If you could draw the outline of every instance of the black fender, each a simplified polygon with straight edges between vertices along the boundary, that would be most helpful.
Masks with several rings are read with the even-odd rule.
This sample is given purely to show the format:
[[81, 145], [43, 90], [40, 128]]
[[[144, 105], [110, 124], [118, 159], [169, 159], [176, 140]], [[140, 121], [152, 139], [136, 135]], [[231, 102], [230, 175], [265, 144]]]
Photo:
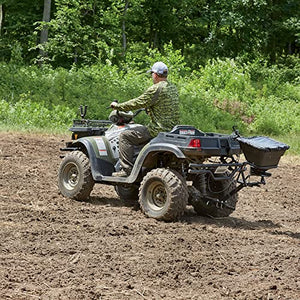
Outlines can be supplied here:
[[[114, 162], [109, 161], [105, 155], [102, 159], [97, 153], [97, 149], [93, 143], [93, 139], [86, 138], [82, 138], [73, 142], [72, 146], [73, 146], [81, 150], [85, 149], [86, 153], [89, 157], [92, 175], [94, 180], [97, 181], [103, 176], [111, 176], [111, 175], [114, 171]], [[109, 151], [108, 148], [107, 151]]]
[[171, 153], [177, 157], [179, 159], [184, 159], [185, 157], [184, 153], [179, 149], [176, 145], [167, 143], [150, 143], [145, 146], [139, 154], [136, 160], [135, 164], [139, 170], [139, 166], [145, 165], [144, 164], [145, 160], [147, 159], [149, 155], [154, 155], [160, 153]]
[[[87, 153], [90, 161], [91, 170], [93, 178], [96, 182], [123, 183], [133, 184], [137, 179], [140, 172], [145, 163], [146, 159], [149, 159], [149, 156], [155, 155], [159, 153], [170, 153], [174, 155], [179, 159], [185, 159], [185, 156], [181, 150], [175, 145], [167, 143], [149, 143], [143, 147], [135, 161], [131, 174], [127, 177], [112, 177], [111, 174], [115, 171], [114, 168], [115, 161], [112, 161], [109, 157], [110, 153], [102, 158], [101, 158], [97, 152], [99, 150], [95, 144], [95, 137], [89, 138], [85, 137], [77, 140], [72, 143], [72, 148], [76, 148]], [[111, 150], [107, 149], [108, 153]]]
[[155, 155], [159, 153], [171, 153], [175, 155], [178, 159], [184, 159], [186, 158], [182, 151], [175, 145], [170, 144], [166, 143], [149, 143], [143, 147], [135, 161], [132, 171], [129, 177], [118, 177], [106, 176], [102, 176], [97, 180], [100, 181], [115, 183], [119, 183], [130, 184], [134, 183], [137, 179], [140, 172], [144, 164], [144, 163], [149, 156], [150, 155]]

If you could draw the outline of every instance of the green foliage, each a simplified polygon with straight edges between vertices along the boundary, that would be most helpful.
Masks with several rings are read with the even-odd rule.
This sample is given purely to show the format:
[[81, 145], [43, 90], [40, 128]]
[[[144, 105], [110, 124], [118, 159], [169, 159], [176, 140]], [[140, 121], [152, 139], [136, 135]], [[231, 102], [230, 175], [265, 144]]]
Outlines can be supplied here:
[[34, 33], [35, 23], [41, 19], [43, 10], [43, 2], [39, 0], [24, 1], [10, 0], [2, 0], [2, 7], [3, 17], [0, 35], [0, 60], [11, 61], [15, 63], [17, 62], [30, 61], [37, 53], [29, 51], [36, 43], [37, 39]]
[[[263, 0], [250, 1], [246, 0], [217, 1], [201, 0], [174, 0], [162, 1], [154, 0], [150, 1], [142, 0], [109, 0], [105, 1], [95, 0], [52, 0], [50, 22], [42, 23], [43, 9], [43, 1], [37, 0], [3, 0], [2, 8], [4, 17], [1, 28], [0, 56], [3, 61], [48, 62], [54, 67], [62, 66], [70, 69], [73, 64], [82, 65], [89, 65], [110, 62], [119, 66], [124, 63], [129, 63], [133, 60], [138, 64], [150, 51], [154, 50], [164, 54], [166, 45], [172, 44], [173, 50], [180, 50], [185, 57], [186, 64], [193, 69], [197, 69], [199, 65], [205, 65], [209, 59], [245, 57], [252, 59], [263, 56], [273, 63], [280, 60], [283, 55], [299, 54], [300, 4], [298, 0], [269, 1]], [[40, 45], [40, 33], [46, 24], [49, 31], [48, 42]], [[43, 50], [42, 57], [38, 50]]]
[[[229, 132], [234, 124], [245, 134], [292, 135], [299, 138], [300, 126], [300, 61], [299, 56], [300, 40], [300, 2], [296, 0], [273, 1], [261, 0], [234, 0], [230, 1], [186, 0], [151, 1], [141, 0], [52, 0], [50, 23], [43, 22], [43, 0], [3, 0], [0, 7], [3, 18], [0, 29], [0, 124], [10, 127], [14, 126], [30, 128], [66, 128], [76, 114], [79, 104], [88, 105], [88, 118], [105, 119], [110, 112], [106, 108], [114, 98], [122, 102], [140, 95], [151, 83], [151, 78], [144, 73], [156, 61], [164, 61], [170, 68], [169, 79], [178, 86], [181, 102], [182, 123], [194, 125], [204, 131], [216, 131]], [[46, 25], [49, 30], [48, 42], [40, 45], [40, 32]], [[139, 116], [138, 122], [148, 123], [147, 117]]]
[[292, 134], [276, 136], [274, 137], [275, 139], [284, 143], [285, 143], [290, 146], [290, 148], [287, 153], [290, 154], [295, 154], [300, 155], [300, 135], [299, 133], [297, 134]]
[[[245, 64], [232, 59], [220, 60], [212, 60], [204, 67], [192, 72], [185, 65], [184, 57], [176, 50], [167, 49], [170, 70], [170, 78], [178, 87], [181, 103], [182, 124], [194, 125], [204, 131], [213, 131], [230, 132], [233, 125], [237, 125], [241, 132], [245, 134], [264, 134], [268, 135], [295, 134], [300, 133], [300, 120], [299, 63], [293, 63], [288, 66], [268, 67], [264, 61]], [[144, 72], [151, 66], [140, 69], [125, 65], [122, 70], [111, 64], [97, 64], [89, 67], [73, 68], [69, 70], [61, 68], [53, 69], [49, 67], [39, 68], [35, 66], [23, 67], [17, 65], [1, 63], [0, 68], [0, 98], [3, 102], [3, 107], [8, 104], [16, 110], [23, 102], [25, 111], [31, 106], [33, 113], [44, 115], [47, 121], [47, 113], [62, 109], [63, 115], [66, 108], [75, 115], [78, 111], [79, 104], [88, 105], [88, 119], [106, 119], [110, 111], [107, 107], [114, 98], [122, 102], [140, 95], [151, 83], [151, 77]], [[153, 51], [151, 55], [144, 58], [145, 64], [160, 59], [166, 61], [167, 57]], [[43, 123], [38, 117], [33, 117], [31, 121], [42, 127], [46, 126], [47, 122]], [[62, 116], [61, 126], [65, 126], [72, 121]], [[141, 115], [139, 122], [148, 123], [147, 117]], [[23, 122], [29, 122], [26, 117], [17, 116]], [[7, 122], [2, 113], [2, 122]]]
[[66, 130], [68, 124], [71, 124], [71, 120], [75, 117], [74, 111], [62, 105], [52, 106], [51, 109], [47, 108], [43, 103], [38, 103], [27, 99], [23, 101], [22, 96], [19, 101], [14, 104], [9, 103], [4, 100], [0, 100], [0, 126], [6, 128], [24, 130], [30, 130], [35, 129], [41, 130], [45, 129], [57, 132], [61, 132], [64, 128]]
[[[49, 40], [43, 48], [47, 53], [46, 59], [50, 59], [55, 65], [65, 66], [69, 66], [74, 63], [79, 64], [88, 64], [99, 59], [105, 60], [112, 56], [114, 51], [119, 51], [120, 45], [118, 45], [118, 36], [120, 33], [120, 28], [118, 28], [119, 20], [119, 10], [121, 7], [112, 1], [112, 6], [102, 8], [100, 4], [97, 5], [95, 1], [77, 0], [70, 1], [56, 0], [55, 5], [56, 10], [52, 19], [48, 24], [49, 30]], [[41, 24], [39, 29], [45, 24]]]
[[279, 135], [284, 132], [289, 133], [293, 133], [300, 132], [300, 108], [299, 103], [295, 103], [294, 101], [280, 101], [273, 97], [266, 99], [260, 99], [260, 102], [255, 104], [252, 108], [255, 114], [260, 116], [260, 118], [257, 118], [250, 128], [255, 132], [260, 132], [264, 134], [271, 135]]

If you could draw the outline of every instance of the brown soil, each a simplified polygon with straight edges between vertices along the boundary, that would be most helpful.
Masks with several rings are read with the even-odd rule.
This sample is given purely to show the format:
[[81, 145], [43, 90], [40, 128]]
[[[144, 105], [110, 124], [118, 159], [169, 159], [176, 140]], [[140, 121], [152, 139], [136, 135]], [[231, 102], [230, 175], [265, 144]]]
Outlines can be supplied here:
[[61, 137], [0, 132], [0, 284], [0, 299], [213, 299], [300, 299], [300, 231], [299, 227], [300, 215], [300, 162], [288, 156], [283, 158], [278, 169], [274, 170], [272, 176], [262, 188], [248, 188], [241, 191], [237, 209], [229, 218], [213, 219], [198, 216], [188, 207], [181, 222], [167, 223], [146, 218], [136, 206], [119, 200], [112, 187], [100, 185], [95, 186], [90, 202], [78, 202], [63, 198], [57, 191], [57, 172], [60, 160]]

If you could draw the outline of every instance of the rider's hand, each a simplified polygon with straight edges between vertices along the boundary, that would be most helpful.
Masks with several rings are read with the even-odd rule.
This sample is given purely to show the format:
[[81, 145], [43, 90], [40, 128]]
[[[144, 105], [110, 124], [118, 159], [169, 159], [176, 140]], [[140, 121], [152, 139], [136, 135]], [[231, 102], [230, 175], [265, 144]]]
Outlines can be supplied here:
[[111, 108], [115, 108], [115, 107], [118, 103], [115, 101], [113, 101], [110, 105]]

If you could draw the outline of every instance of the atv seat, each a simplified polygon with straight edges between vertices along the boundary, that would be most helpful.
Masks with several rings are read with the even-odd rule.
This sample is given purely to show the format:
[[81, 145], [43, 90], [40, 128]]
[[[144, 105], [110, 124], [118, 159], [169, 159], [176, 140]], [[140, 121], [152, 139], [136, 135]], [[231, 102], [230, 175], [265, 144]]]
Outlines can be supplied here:
[[176, 125], [170, 132], [170, 133], [175, 134], [187, 135], [198, 136], [204, 136], [207, 135], [203, 132], [199, 130], [193, 126], [187, 125]]

